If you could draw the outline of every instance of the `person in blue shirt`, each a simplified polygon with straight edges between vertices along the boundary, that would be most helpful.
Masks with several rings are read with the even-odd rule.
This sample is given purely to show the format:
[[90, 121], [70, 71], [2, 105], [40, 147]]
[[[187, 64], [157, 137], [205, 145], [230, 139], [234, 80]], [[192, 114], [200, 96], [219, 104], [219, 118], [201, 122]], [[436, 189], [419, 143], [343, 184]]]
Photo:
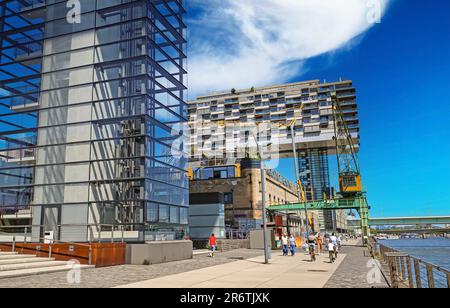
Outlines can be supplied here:
[[290, 251], [292, 256], [295, 256], [296, 250], [296, 241], [295, 237], [291, 234], [289, 238]]

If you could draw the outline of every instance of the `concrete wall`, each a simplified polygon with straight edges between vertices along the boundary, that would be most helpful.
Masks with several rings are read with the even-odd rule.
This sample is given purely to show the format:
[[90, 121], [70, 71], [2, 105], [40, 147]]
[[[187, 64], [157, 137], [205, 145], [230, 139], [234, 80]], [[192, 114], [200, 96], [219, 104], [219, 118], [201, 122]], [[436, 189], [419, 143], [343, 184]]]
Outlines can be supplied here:
[[249, 249], [250, 247], [250, 240], [248, 239], [244, 239], [242, 240], [217, 240], [218, 248], [221, 252], [233, 250], [240, 249]]
[[[250, 243], [250, 249], [259, 249], [264, 250], [264, 236], [263, 238], [264, 233], [262, 229], [258, 230], [250, 231], [250, 235], [249, 239]], [[273, 231], [269, 230], [267, 232], [268, 241], [270, 246], [272, 247], [273, 241]]]
[[126, 264], [137, 265], [143, 265], [158, 264], [189, 259], [192, 259], [193, 255], [193, 245], [192, 241], [170, 241], [166, 242], [150, 242], [143, 244], [127, 244]]

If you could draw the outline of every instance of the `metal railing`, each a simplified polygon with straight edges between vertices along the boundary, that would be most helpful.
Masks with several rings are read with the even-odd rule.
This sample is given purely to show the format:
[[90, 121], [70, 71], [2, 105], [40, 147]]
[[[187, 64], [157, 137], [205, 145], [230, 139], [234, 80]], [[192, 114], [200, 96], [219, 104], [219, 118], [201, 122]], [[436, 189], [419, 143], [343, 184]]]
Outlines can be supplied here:
[[[52, 240], [47, 243], [43, 243], [48, 246], [48, 258], [52, 258], [53, 254], [53, 249], [55, 244], [67, 244], [67, 245], [80, 247], [89, 249], [88, 250], [88, 265], [92, 265], [92, 245], [90, 244], [85, 244], [69, 242], [62, 241], [56, 240]], [[23, 242], [18, 243], [16, 240], [16, 236], [14, 234], [11, 243], [0, 243], [2, 245], [7, 246], [11, 246], [11, 252], [17, 252], [17, 249], [19, 248], [30, 250], [34, 250], [31, 248], [23, 246], [21, 248], [19, 243], [26, 244], [28, 243]], [[36, 247], [35, 250], [41, 252], [46, 252], [41, 250], [41, 247]], [[44, 242], [48, 239], [44, 238], [39, 238], [39, 240]]]
[[373, 256], [384, 263], [390, 278], [390, 286], [393, 288], [450, 288], [450, 271], [446, 269], [403, 252], [381, 244], [372, 239], [370, 240], [369, 249]]
[[24, 243], [31, 241], [41, 241], [41, 233], [45, 231], [54, 231], [55, 238], [63, 237], [68, 238], [75, 237], [79, 238], [81, 234], [87, 238], [81, 242], [97, 243], [106, 242], [114, 243], [119, 242], [123, 243], [128, 240], [144, 242], [148, 239], [152, 241], [185, 239], [187, 235], [186, 230], [182, 230], [178, 228], [174, 229], [169, 226], [159, 226], [145, 223], [127, 224], [121, 224], [64, 224], [52, 226], [40, 225], [22, 225], [0, 226], [0, 236], [6, 237], [10, 237], [14, 236], [23, 238]]
[[[22, 225], [0, 226], [0, 236], [17, 238], [22, 237], [23, 239], [23, 243], [44, 241], [49, 239], [40, 236], [43, 231], [54, 231], [54, 239], [50, 239], [56, 241], [62, 234], [67, 237], [74, 236], [80, 236], [80, 231], [86, 231], [86, 241], [91, 243], [94, 242], [125, 242], [125, 233], [128, 231], [140, 231], [135, 227], [138, 225], [120, 224], [115, 225], [111, 224], [63, 224], [51, 227], [44, 225]], [[34, 235], [33, 232], [37, 232], [39, 236]]]
[[[117, 242], [124, 243], [127, 237], [125, 232], [132, 231], [137, 231], [137, 225], [125, 224], [115, 225], [111, 224], [89, 225], [65, 224], [54, 226], [48, 230], [50, 226], [42, 225], [22, 225], [0, 226], [0, 244], [6, 246], [10, 246], [12, 252], [17, 252], [19, 248], [43, 252], [47, 252], [42, 250], [39, 245], [34, 249], [29, 247], [27, 244], [39, 244], [48, 245], [48, 257], [52, 257], [55, 245], [62, 244], [66, 244], [70, 246], [83, 248], [88, 250], [88, 264], [92, 266], [92, 243], [108, 242], [115, 243]], [[62, 234], [67, 237], [74, 236], [80, 236], [80, 232], [86, 229], [87, 243], [77, 243], [70, 241], [64, 241], [59, 239]], [[44, 231], [54, 231], [53, 238], [41, 236]], [[2, 237], [8, 239], [2, 242]]]
[[235, 230], [229, 229], [227, 230], [226, 231], [226, 239], [235, 240], [241, 240], [248, 239], [250, 231], [246, 230]]

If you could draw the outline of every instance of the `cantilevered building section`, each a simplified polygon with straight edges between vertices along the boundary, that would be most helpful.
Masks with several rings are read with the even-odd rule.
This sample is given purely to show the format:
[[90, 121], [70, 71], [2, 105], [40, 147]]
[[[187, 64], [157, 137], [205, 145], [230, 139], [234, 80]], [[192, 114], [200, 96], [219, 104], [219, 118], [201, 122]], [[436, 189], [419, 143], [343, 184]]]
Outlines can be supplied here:
[[182, 124], [187, 121], [185, 97], [185, 26], [181, 17], [185, 13], [182, 0], [143, 0], [137, 1], [81, 0], [81, 23], [68, 20], [67, 1], [6, 1], [1, 2], [0, 139], [0, 170], [2, 177], [0, 184], [0, 209], [12, 211], [31, 207], [34, 226], [32, 239], [37, 240], [46, 231], [54, 231], [55, 238], [67, 241], [92, 241], [114, 228], [125, 232], [125, 238], [133, 241], [182, 238], [186, 232], [188, 209], [187, 161], [184, 154], [171, 148], [174, 138], [182, 138]]
[[[333, 107], [334, 92], [339, 101], [356, 150], [359, 148], [359, 124], [355, 89], [349, 79], [330, 83], [313, 80], [302, 82], [268, 87], [239, 90], [202, 96], [189, 103], [189, 124], [191, 128], [191, 162], [195, 169], [207, 162], [211, 165], [229, 162], [234, 159], [238, 161], [248, 155], [249, 136], [239, 131], [239, 127], [252, 126], [265, 126], [266, 137], [260, 142], [271, 147], [275, 144], [279, 150], [278, 154], [271, 153], [272, 157], [293, 157], [292, 138], [289, 126], [294, 125], [294, 137], [299, 160], [300, 175], [308, 200], [321, 200], [334, 194], [330, 184], [328, 156], [336, 154], [335, 129]], [[321, 213], [321, 228], [333, 228], [332, 213]]]
[[[304, 151], [310, 149], [320, 149], [334, 155], [336, 151], [333, 111], [332, 93], [336, 92], [341, 103], [347, 124], [353, 139], [354, 144], [358, 149], [359, 141], [359, 124], [355, 90], [350, 80], [328, 83], [322, 83], [318, 80], [308, 81], [262, 88], [257, 88], [213, 94], [199, 97], [194, 101], [189, 102], [189, 125], [192, 131], [190, 141], [192, 161], [210, 153], [219, 154], [226, 158], [231, 158], [238, 147], [247, 145], [249, 136], [239, 134], [239, 125], [249, 125], [262, 126], [267, 123], [269, 138], [264, 142], [268, 144], [275, 142], [279, 148], [279, 157], [291, 157], [293, 149], [290, 129], [287, 127], [295, 120], [295, 139], [298, 151]], [[232, 139], [237, 147], [232, 149], [226, 147]]]

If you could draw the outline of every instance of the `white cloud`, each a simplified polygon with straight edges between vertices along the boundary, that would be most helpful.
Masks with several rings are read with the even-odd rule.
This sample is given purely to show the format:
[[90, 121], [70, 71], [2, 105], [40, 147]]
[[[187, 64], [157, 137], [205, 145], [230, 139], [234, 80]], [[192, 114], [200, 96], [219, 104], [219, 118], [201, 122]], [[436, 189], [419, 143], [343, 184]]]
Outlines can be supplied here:
[[265, 85], [285, 81], [299, 74], [303, 62], [309, 58], [332, 51], [344, 46], [373, 26], [368, 20], [368, 15], [371, 9], [370, 3], [379, 3], [382, 14], [386, 9], [389, 0], [206, 0], [189, 0], [190, 9], [196, 12], [192, 18], [188, 19], [189, 33], [189, 80], [190, 96], [207, 93], [212, 91]]

